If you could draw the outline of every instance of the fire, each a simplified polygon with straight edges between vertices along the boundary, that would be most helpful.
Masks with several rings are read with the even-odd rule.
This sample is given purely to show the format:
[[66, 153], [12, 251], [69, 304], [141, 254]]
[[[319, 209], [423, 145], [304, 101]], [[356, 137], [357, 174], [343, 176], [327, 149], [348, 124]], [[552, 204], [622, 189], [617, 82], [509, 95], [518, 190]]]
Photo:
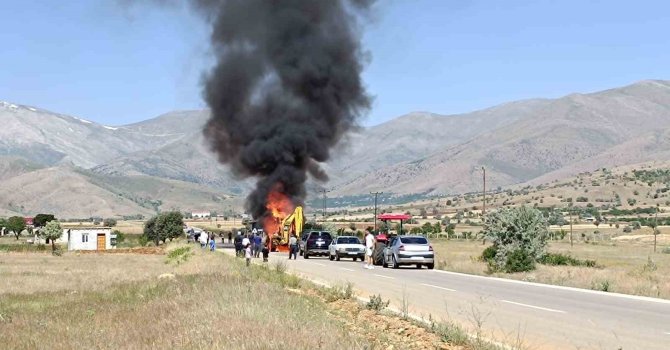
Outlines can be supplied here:
[[270, 234], [275, 234], [279, 232], [281, 228], [280, 226], [282, 221], [293, 212], [295, 206], [285, 194], [281, 192], [282, 187], [281, 184], [277, 184], [269, 194], [266, 203], [266, 208], [271, 215], [264, 218], [263, 225], [264, 231]]

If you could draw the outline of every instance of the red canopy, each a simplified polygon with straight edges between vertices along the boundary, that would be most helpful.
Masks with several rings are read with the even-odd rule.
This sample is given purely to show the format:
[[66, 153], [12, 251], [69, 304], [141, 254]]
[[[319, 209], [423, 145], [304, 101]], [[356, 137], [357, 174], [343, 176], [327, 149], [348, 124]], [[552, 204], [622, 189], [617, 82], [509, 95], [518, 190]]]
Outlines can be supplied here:
[[412, 216], [410, 215], [404, 214], [400, 214], [384, 213], [386, 214], [381, 214], [376, 217], [380, 220], [408, 220], [412, 218]]

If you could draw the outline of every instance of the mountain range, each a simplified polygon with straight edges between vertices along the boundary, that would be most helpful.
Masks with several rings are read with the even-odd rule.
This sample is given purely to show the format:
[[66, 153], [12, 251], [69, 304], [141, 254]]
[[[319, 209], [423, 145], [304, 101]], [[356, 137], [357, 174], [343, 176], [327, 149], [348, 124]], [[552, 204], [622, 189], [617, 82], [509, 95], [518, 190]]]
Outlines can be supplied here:
[[[332, 190], [331, 196], [354, 196], [376, 191], [398, 194], [442, 195], [473, 191], [481, 188], [481, 168], [485, 167], [490, 188], [528, 182], [542, 183], [592, 169], [657, 160], [670, 160], [670, 81], [646, 80], [628, 86], [587, 94], [572, 94], [556, 99], [534, 99], [512, 102], [467, 114], [443, 115], [426, 112], [413, 112], [372, 127], [358, 129], [340, 142], [331, 161], [324, 165], [330, 177], [328, 184], [309, 182], [311, 190], [327, 187]], [[171, 112], [143, 122], [119, 126], [107, 126], [29, 106], [0, 101], [0, 215], [53, 212], [62, 217], [149, 215], [157, 210], [176, 208], [183, 210], [207, 209], [222, 212], [240, 207], [245, 194], [253, 185], [253, 179], [237, 180], [216, 158], [208, 148], [201, 131], [209, 115], [206, 110]]]

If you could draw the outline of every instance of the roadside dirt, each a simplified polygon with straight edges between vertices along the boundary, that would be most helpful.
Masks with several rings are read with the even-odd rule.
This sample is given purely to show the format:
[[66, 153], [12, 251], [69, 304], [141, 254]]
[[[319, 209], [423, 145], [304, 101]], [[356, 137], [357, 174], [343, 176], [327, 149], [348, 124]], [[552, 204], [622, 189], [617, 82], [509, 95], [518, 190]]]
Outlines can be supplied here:
[[290, 292], [318, 297], [329, 307], [329, 313], [336, 319], [343, 323], [354, 333], [364, 338], [372, 345], [371, 349], [383, 349], [388, 350], [403, 349], [420, 350], [429, 349], [452, 350], [463, 350], [469, 348], [461, 346], [452, 345], [445, 342], [436, 334], [427, 329], [393, 314], [366, 309], [364, 305], [353, 299], [342, 299], [329, 302], [317, 291], [310, 289], [289, 289]]

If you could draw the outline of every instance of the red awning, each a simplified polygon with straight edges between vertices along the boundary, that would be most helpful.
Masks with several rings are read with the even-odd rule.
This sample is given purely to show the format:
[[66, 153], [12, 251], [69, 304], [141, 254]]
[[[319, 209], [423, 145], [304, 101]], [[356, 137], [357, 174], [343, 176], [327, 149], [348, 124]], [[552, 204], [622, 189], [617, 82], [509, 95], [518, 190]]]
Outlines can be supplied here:
[[412, 216], [410, 215], [404, 214], [400, 214], [384, 213], [386, 214], [382, 214], [378, 215], [378, 219], [381, 220], [408, 220], [412, 218]]

